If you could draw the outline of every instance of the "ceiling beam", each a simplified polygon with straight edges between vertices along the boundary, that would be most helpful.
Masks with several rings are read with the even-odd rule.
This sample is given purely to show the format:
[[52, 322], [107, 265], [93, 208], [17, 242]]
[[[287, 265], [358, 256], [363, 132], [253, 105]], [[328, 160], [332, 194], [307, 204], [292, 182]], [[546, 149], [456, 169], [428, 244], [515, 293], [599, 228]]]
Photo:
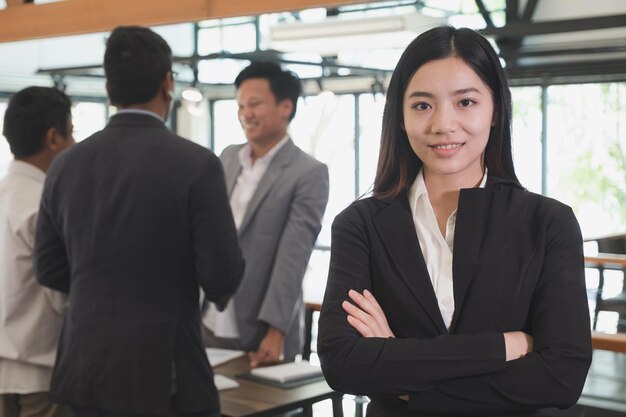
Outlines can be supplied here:
[[508, 23], [521, 20], [520, 19], [519, 14], [519, 4], [518, 0], [506, 0], [505, 12], [506, 18], [506, 22]]
[[485, 21], [487, 28], [494, 28], [494, 25], [492, 20], [490, 14], [489, 10], [486, 8], [482, 0], [475, 0], [476, 5], [483, 18]]
[[528, 66], [517, 66], [513, 68], [507, 68], [505, 69], [509, 78], [517, 80], [528, 78], [563, 78], [565, 79], [577, 76], [590, 76], [609, 75], [620, 76], [623, 80], [626, 76], [626, 59], [616, 59], [614, 60], [603, 60], [572, 62], [567, 62], [555, 64], [543, 64]]
[[241, 16], [318, 7], [327, 7], [368, 2], [363, 0], [182, 0], [146, 0], [138, 1], [116, 0], [66, 0], [57, 2], [41, 4], [17, 4], [0, 11], [0, 42], [14, 41], [98, 32], [107, 32], [119, 25], [136, 25], [149, 26], [199, 21], [210, 19]]
[[587, 18], [533, 22], [524, 21], [509, 22], [503, 27], [488, 27], [480, 32], [488, 36], [503, 37], [519, 37], [570, 32], [614, 28], [621, 28], [626, 27], [626, 14], [613, 15]]
[[522, 20], [529, 21], [530, 21], [533, 15], [537, 5], [538, 0], [528, 0], [528, 1], [522, 15]]

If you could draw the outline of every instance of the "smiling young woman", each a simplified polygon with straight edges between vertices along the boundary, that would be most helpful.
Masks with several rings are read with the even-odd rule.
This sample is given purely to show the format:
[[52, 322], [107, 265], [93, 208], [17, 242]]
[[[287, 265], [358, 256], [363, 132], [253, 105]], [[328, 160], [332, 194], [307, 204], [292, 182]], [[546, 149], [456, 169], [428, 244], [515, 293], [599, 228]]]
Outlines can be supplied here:
[[384, 113], [380, 155], [373, 196], [355, 202], [334, 219], [328, 283], [319, 322], [318, 350], [325, 376], [332, 387], [340, 391], [369, 396], [368, 416], [456, 416], [460, 415], [537, 416], [544, 407], [567, 407], [578, 401], [591, 360], [589, 314], [586, 299], [581, 232], [571, 209], [557, 201], [526, 191], [516, 178], [511, 155], [511, 99], [508, 84], [497, 55], [487, 40], [473, 30], [439, 26], [418, 36], [402, 54], [390, 82]]

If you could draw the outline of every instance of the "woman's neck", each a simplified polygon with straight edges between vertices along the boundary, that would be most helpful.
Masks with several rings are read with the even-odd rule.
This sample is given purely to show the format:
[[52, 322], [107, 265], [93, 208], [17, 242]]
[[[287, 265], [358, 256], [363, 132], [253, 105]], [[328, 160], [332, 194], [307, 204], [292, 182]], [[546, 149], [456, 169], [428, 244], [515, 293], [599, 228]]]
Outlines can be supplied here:
[[466, 188], [474, 188], [479, 186], [482, 180], [482, 175], [478, 178], [468, 178], [468, 176], [440, 175], [429, 173], [425, 170], [423, 173], [429, 200], [434, 212], [440, 231], [445, 239], [448, 217], [457, 209], [461, 189]]

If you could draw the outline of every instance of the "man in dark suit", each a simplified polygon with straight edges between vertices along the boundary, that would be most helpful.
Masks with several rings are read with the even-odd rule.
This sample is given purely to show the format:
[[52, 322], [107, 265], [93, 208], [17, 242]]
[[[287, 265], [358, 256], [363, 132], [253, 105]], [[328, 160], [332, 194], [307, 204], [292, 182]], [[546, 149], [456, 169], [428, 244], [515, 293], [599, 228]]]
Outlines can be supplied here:
[[45, 182], [37, 228], [36, 255], [37, 277], [43, 285], [69, 293], [69, 304], [51, 384], [52, 400], [71, 405], [75, 416], [122, 417], [141, 415], [212, 417], [220, 415], [218, 397], [200, 335], [199, 285], [211, 301], [222, 308], [236, 289], [243, 272], [243, 262], [227, 198], [222, 167], [216, 156], [209, 151], [174, 134], [164, 126], [172, 99], [171, 49], [159, 35], [143, 27], [119, 27], [113, 31], [107, 41], [104, 63], [109, 99], [119, 110], [106, 127], [55, 160]]

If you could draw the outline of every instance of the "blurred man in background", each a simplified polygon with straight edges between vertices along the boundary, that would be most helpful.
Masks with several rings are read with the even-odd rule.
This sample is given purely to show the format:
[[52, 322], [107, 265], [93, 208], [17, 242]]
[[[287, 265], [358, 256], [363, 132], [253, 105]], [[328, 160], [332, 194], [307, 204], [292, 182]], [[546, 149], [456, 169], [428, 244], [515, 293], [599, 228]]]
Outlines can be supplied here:
[[40, 286], [35, 277], [33, 258], [35, 243], [35, 232], [41, 196], [46, 173], [51, 163], [59, 153], [74, 144], [70, 100], [61, 90], [45, 87], [28, 87], [15, 94], [11, 99], [5, 112], [3, 133], [15, 158], [9, 166], [7, 175], [0, 181], [0, 417], [65, 417], [66, 409], [50, 401], [48, 392], [66, 305], [66, 295]]
[[43, 285], [69, 293], [69, 306], [50, 389], [53, 400], [70, 405], [76, 417], [184, 416], [203, 417], [220, 417], [218, 395], [200, 335], [199, 287], [221, 309], [236, 290], [243, 272], [243, 262], [226, 194], [223, 172], [218, 158], [210, 151], [172, 133], [164, 124], [170, 110], [174, 86], [171, 49], [162, 37], [145, 27], [116, 27], [107, 40], [104, 63], [109, 100], [118, 110], [103, 130], [94, 134], [57, 159], [50, 169], [43, 192], [37, 235], [37, 277]]

